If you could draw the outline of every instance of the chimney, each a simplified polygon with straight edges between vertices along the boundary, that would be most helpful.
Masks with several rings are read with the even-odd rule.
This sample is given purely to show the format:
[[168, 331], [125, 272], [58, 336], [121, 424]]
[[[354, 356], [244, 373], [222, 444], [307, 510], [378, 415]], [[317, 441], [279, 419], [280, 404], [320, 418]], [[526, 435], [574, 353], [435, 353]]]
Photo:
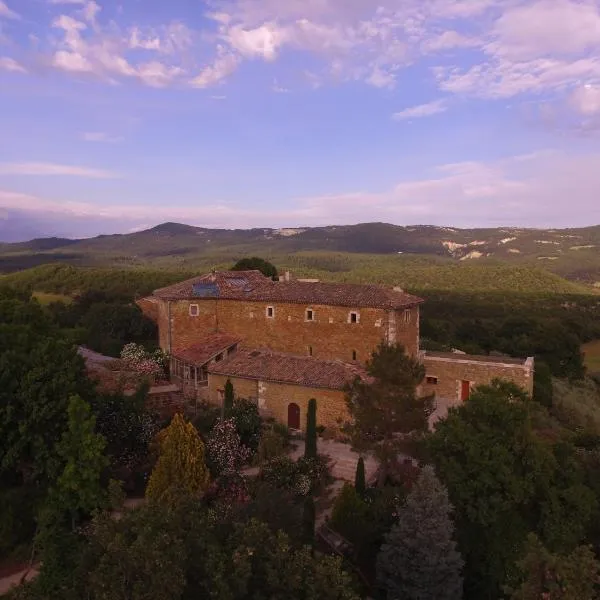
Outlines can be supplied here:
[[405, 291], [399, 286], [394, 286], [393, 289], [394, 293], [395, 292], [403, 293]]
[[289, 270], [286, 270], [283, 275], [280, 275], [279, 277], [279, 281], [282, 282], [287, 282], [291, 281], [291, 274]]

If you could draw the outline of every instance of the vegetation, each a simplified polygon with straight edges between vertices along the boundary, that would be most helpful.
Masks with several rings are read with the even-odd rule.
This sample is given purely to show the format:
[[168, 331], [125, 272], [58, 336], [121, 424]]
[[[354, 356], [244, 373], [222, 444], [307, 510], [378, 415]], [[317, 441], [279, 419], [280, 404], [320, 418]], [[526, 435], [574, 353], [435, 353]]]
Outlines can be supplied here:
[[278, 278], [278, 272], [276, 267], [271, 263], [259, 257], [254, 257], [250, 258], [245, 258], [238, 261], [236, 263], [231, 270], [236, 271], [246, 271], [255, 270], [259, 271], [264, 275], [276, 281]]
[[566, 441], [548, 442], [536, 432], [533, 418], [540, 409], [530, 401], [524, 393], [512, 384], [496, 382], [491, 386], [483, 386], [474, 391], [468, 403], [450, 410], [448, 417], [439, 423], [427, 442], [428, 454], [447, 489], [456, 512], [457, 534], [460, 550], [465, 560], [465, 599], [499, 597], [507, 576], [515, 577], [515, 562], [529, 532], [534, 532], [551, 551], [568, 552], [585, 540], [598, 503], [596, 494], [586, 483], [585, 468], [577, 458], [576, 448]]
[[347, 428], [355, 447], [360, 450], [373, 452], [380, 462], [380, 487], [385, 483], [387, 475], [396, 462], [399, 451], [403, 448], [407, 435], [428, 430], [428, 417], [433, 410], [433, 398], [419, 398], [415, 390], [425, 377], [425, 368], [415, 359], [405, 354], [404, 348], [400, 345], [387, 345], [382, 343], [373, 354], [366, 366], [368, 375], [374, 379], [372, 383], [357, 379], [347, 388], [347, 405], [351, 420]]
[[387, 535], [377, 560], [377, 577], [379, 585], [386, 591], [386, 597], [410, 600], [461, 600], [463, 595], [461, 570], [464, 564], [454, 540], [454, 525], [451, 519], [452, 507], [449, 502], [447, 491], [436, 477], [432, 467], [426, 466], [421, 472], [417, 481], [398, 512], [398, 520]]
[[308, 459], [317, 459], [317, 403], [316, 399], [310, 399], [308, 404], [305, 443], [305, 451], [304, 456]]
[[522, 583], [512, 591], [511, 600], [537, 600], [541, 598], [552, 600], [595, 600], [600, 597], [598, 586], [600, 575], [600, 564], [589, 546], [579, 546], [567, 555], [558, 555], [550, 553], [535, 535], [531, 534], [528, 539], [524, 557], [518, 564]]
[[228, 418], [233, 408], [234, 400], [235, 400], [234, 393], [234, 388], [232, 383], [230, 379], [228, 378], [225, 384], [224, 390], [223, 411], [223, 417]]
[[190, 423], [186, 422], [181, 415], [176, 414], [170, 425], [159, 434], [160, 451], [158, 460], [148, 483], [146, 494], [147, 500], [169, 506], [179, 501], [182, 497], [193, 496], [198, 497], [207, 489], [209, 481], [209, 473], [205, 463], [205, 447], [196, 430]]
[[357, 465], [355, 477], [355, 489], [358, 494], [362, 497], [364, 497], [366, 490], [365, 468], [364, 459], [361, 455], [357, 461]]

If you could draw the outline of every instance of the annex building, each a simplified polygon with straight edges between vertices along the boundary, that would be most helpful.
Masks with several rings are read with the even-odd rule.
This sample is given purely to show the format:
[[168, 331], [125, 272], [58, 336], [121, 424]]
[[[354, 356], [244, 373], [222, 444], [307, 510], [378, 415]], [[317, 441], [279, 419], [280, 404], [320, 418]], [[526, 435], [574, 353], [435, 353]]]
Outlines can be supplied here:
[[254, 400], [263, 414], [271, 416], [293, 429], [304, 429], [309, 398], [317, 398], [319, 425], [335, 429], [347, 419], [344, 386], [358, 376], [365, 376], [364, 365], [380, 342], [400, 343], [426, 366], [427, 376], [422, 385], [422, 393], [435, 392], [437, 408], [434, 418], [442, 417], [449, 407], [468, 400], [472, 387], [500, 378], [512, 381], [532, 393], [534, 358], [523, 359], [421, 351], [419, 343], [419, 311], [423, 300], [396, 287], [369, 285], [326, 283], [314, 280], [295, 280], [287, 273], [276, 282], [255, 271], [225, 271], [207, 274], [159, 290], [137, 302], [144, 312], [158, 324], [160, 347], [171, 354], [171, 380], [182, 387], [186, 395], [219, 404], [223, 401], [225, 381], [232, 380], [236, 396]]

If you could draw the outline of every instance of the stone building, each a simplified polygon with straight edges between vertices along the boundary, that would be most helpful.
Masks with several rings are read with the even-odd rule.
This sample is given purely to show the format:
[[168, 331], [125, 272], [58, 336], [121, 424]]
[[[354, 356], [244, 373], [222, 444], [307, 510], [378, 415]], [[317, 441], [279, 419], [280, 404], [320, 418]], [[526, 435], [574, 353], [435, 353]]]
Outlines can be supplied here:
[[344, 385], [356, 377], [365, 375], [363, 366], [379, 343], [401, 343], [409, 354], [418, 358], [426, 365], [427, 375], [422, 391], [436, 391], [438, 418], [452, 405], [466, 400], [473, 386], [489, 382], [497, 377], [511, 380], [531, 392], [533, 384], [533, 359], [515, 359], [423, 352], [419, 346], [419, 310], [423, 300], [398, 288], [370, 285], [327, 283], [311, 280], [293, 280], [288, 274], [275, 282], [256, 271], [233, 272], [211, 273], [158, 290], [138, 302], [144, 312], [158, 323], [160, 347], [171, 354], [171, 377], [189, 395], [221, 404], [226, 380], [231, 378], [236, 396], [254, 399], [261, 410], [294, 429], [304, 429], [307, 403], [310, 398], [317, 398], [319, 424], [335, 428], [347, 418]]

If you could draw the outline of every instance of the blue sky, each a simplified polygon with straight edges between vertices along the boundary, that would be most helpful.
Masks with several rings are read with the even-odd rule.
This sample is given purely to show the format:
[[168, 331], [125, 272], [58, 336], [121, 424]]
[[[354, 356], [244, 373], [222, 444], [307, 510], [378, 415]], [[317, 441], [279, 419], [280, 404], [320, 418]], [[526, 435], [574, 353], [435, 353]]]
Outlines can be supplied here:
[[0, 0], [0, 219], [30, 219], [39, 231], [71, 236], [130, 231], [170, 220], [212, 227], [284, 227], [379, 221], [460, 226], [573, 226], [600, 223], [600, 0], [212, 0]]

